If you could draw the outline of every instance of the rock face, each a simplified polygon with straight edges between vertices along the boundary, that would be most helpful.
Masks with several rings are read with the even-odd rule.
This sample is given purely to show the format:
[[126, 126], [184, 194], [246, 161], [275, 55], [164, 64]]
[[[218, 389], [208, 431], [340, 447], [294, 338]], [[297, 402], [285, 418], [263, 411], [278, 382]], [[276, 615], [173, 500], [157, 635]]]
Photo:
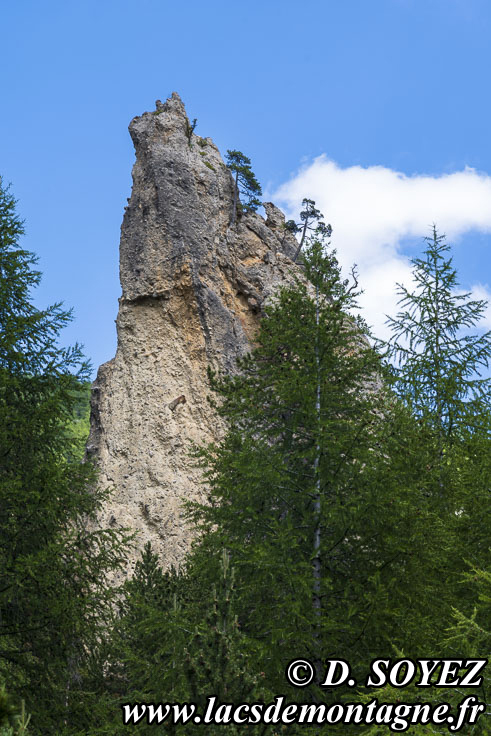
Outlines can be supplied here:
[[138, 547], [150, 541], [166, 565], [178, 565], [189, 548], [192, 534], [184, 519], [182, 500], [205, 498], [200, 472], [189, 458], [190, 444], [216, 440], [224, 429], [208, 403], [207, 366], [234, 372], [237, 358], [249, 350], [265, 301], [280, 284], [290, 282], [298, 268], [291, 262], [298, 243], [283, 227], [285, 217], [272, 203], [265, 203], [266, 221], [257, 213], [244, 214], [232, 228], [233, 179], [213, 141], [192, 134], [181, 98], [175, 92], [164, 105], [158, 101], [156, 111], [135, 118], [128, 127], [136, 149], [132, 192], [121, 229], [120, 274], [122, 290], [117, 321], [118, 346], [115, 358], [100, 367], [92, 392], [91, 432], [87, 452], [95, 458], [100, 470], [100, 483], [116, 489], [101, 521], [104, 525], [129, 527], [138, 532]]

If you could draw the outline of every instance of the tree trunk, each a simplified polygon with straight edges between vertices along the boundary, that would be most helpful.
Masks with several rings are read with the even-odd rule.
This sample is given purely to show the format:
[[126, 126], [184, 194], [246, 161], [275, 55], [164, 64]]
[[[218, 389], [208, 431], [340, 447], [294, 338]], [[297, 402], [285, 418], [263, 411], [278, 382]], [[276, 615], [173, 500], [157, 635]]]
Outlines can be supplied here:
[[238, 172], [236, 172], [235, 183], [234, 191], [233, 212], [232, 220], [231, 224], [234, 225], [236, 220], [237, 205], [238, 191]]
[[317, 439], [316, 453], [314, 461], [315, 490], [314, 501], [314, 511], [315, 523], [313, 541], [313, 596], [314, 630], [315, 660], [317, 684], [320, 684], [321, 678], [320, 626], [321, 612], [321, 563], [320, 556], [321, 534], [321, 503], [320, 480], [320, 454], [321, 394], [319, 343], [319, 288], [316, 284], [316, 328], [317, 326], [315, 349], [316, 370], [317, 374], [316, 399]]
[[303, 229], [301, 238], [300, 243], [294, 256], [293, 261], [296, 262], [299, 255], [305, 239], [308, 223], [309, 222], [308, 217], [305, 221], [304, 227]]

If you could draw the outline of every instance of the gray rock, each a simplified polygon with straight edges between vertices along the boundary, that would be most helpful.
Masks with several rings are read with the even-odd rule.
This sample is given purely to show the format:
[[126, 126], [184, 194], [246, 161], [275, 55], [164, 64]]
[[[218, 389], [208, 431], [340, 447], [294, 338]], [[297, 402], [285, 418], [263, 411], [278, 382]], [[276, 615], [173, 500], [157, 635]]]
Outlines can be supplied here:
[[[292, 260], [297, 241], [283, 229], [285, 217], [272, 203], [265, 203], [266, 221], [257, 213], [244, 214], [232, 228], [233, 179], [211, 139], [189, 134], [189, 122], [181, 98], [175, 93], [163, 104], [157, 100], [156, 110], [135, 118], [128, 127], [137, 152], [133, 172], [133, 187], [121, 228], [120, 275], [122, 290], [117, 321], [118, 346], [115, 358], [100, 367], [92, 392], [91, 432], [86, 452], [98, 462], [101, 485], [115, 487], [113, 498], [100, 520], [138, 531], [138, 547], [150, 541], [166, 566], [180, 564], [192, 541], [192, 531], [183, 519], [183, 499], [205, 500], [206, 492], [200, 473], [188, 455], [193, 442], [199, 444], [218, 439], [225, 428], [206, 400], [210, 392], [207, 377], [207, 367], [234, 372], [237, 359], [250, 349], [265, 303], [279, 285], [289, 283], [301, 272]], [[136, 551], [130, 567], [140, 554]]]

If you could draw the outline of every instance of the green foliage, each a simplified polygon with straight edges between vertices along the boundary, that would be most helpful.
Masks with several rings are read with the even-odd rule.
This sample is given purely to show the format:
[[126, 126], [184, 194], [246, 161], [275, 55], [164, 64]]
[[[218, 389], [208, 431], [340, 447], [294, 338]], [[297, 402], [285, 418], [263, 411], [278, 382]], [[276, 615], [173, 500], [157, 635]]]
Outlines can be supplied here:
[[188, 140], [189, 146], [191, 146], [192, 136], [197, 125], [197, 120], [198, 119], [194, 118], [191, 124], [188, 119], [187, 121], [186, 119], [186, 136]]
[[[230, 558], [227, 552], [223, 550], [218, 584], [212, 586], [211, 597], [204, 621], [196, 626], [194, 634], [185, 651], [185, 673], [190, 701], [196, 703], [203, 713], [205, 709], [207, 696], [216, 695], [218, 702], [227, 703], [255, 702], [267, 699], [270, 694], [264, 684], [265, 673], [255, 672], [251, 669], [250, 654], [246, 637], [240, 630], [238, 619], [235, 613], [235, 571], [230, 566]], [[241, 726], [232, 725], [211, 728], [210, 733], [235, 735], [241, 732]], [[248, 732], [258, 736], [268, 732], [263, 725], [249, 727]], [[186, 733], [201, 733], [200, 728], [190, 729], [186, 727]]]
[[[422, 257], [413, 260], [414, 291], [399, 286], [401, 312], [389, 321], [394, 335], [386, 346], [388, 356], [392, 361], [392, 383], [404, 403], [418, 420], [420, 428], [420, 452], [426, 455], [425, 471], [419, 480], [439, 514], [445, 544], [438, 556], [445, 581], [445, 589], [441, 588], [453, 617], [436, 636], [438, 652], [459, 658], [469, 656], [485, 657], [489, 654], [491, 621], [489, 605], [491, 510], [489, 491], [491, 484], [490, 419], [490, 379], [481, 376], [488, 369], [491, 355], [491, 333], [472, 332], [483, 315], [486, 303], [458, 292], [458, 279], [445, 240], [434, 227]], [[487, 718], [481, 717], [473, 732], [488, 733]], [[462, 695], [461, 691], [448, 695], [453, 705]], [[485, 700], [490, 685], [488, 676], [480, 700]]]
[[481, 430], [481, 420], [487, 421], [491, 407], [490, 377], [483, 378], [480, 373], [488, 368], [491, 355], [491, 330], [481, 335], [463, 333], [477, 325], [484, 313], [486, 305], [484, 301], [471, 299], [469, 293], [459, 293], [457, 275], [451, 258], [447, 257], [450, 248], [434, 226], [432, 236], [425, 238], [427, 245], [422, 258], [413, 259], [414, 292], [399, 284], [401, 312], [388, 320], [394, 334], [388, 344], [388, 356], [395, 364], [395, 383], [397, 392], [416, 414], [432, 425], [441, 436], [447, 439], [464, 432]]
[[[491, 661], [491, 571], [472, 567], [465, 575], [463, 580], [467, 585], [467, 595], [474, 603], [473, 609], [466, 615], [456, 608], [453, 612], [454, 616], [452, 624], [448, 630], [445, 642], [449, 649], [455, 656], [471, 658], [485, 658]], [[472, 732], [478, 735], [488, 736], [491, 731], [491, 714], [489, 709], [491, 682], [491, 675], [488, 664], [484, 669], [482, 686], [475, 693], [479, 700], [488, 704], [487, 710], [479, 719]], [[462, 691], [451, 692], [449, 701], [454, 705], [462, 696]]]
[[206, 161], [205, 160], [205, 165], [211, 170], [215, 172], [216, 171], [212, 164], [210, 162]]
[[[474, 607], [456, 605], [471, 594], [475, 581], [468, 575], [461, 581], [464, 549], [473, 562], [487, 561], [490, 461], [488, 438], [480, 431], [454, 434], [451, 442], [441, 442], [431, 406], [425, 414], [385, 385], [394, 375], [369, 343], [364, 323], [350, 315], [356, 302], [356, 278], [343, 281], [334, 253], [327, 253], [321, 239], [328, 233], [308, 218], [316, 234], [303, 253], [304, 272], [309, 280], [281, 290], [267, 309], [253, 351], [240, 362], [237, 376], [210, 376], [217, 395], [215, 406], [230, 427], [222, 442], [203, 448], [196, 454], [205, 471], [209, 496], [207, 505], [193, 505], [191, 513], [203, 532], [184, 570], [164, 572], [148, 546], [131, 580], [126, 583], [115, 625], [98, 653], [99, 676], [91, 681], [98, 698], [84, 733], [119, 735], [120, 702], [196, 702], [202, 708], [211, 693], [223, 702], [268, 701], [280, 691], [297, 701], [357, 699], [351, 688], [322, 693], [316, 685], [301, 692], [285, 685], [284, 666], [292, 657], [305, 656], [317, 663], [326, 656], [346, 657], [361, 683], [372, 658], [406, 652], [408, 656], [485, 656], [489, 631], [486, 599]], [[401, 692], [390, 689], [378, 692], [379, 701], [396, 702]], [[167, 727], [168, 733], [201, 733], [200, 726]], [[405, 700], [416, 703], [421, 697], [417, 688], [405, 690]], [[207, 728], [209, 733], [236, 733], [234, 725]], [[485, 585], [487, 566], [472, 571]], [[434, 692], [434, 699], [458, 699], [458, 695]], [[416, 727], [414, 733], [432, 734], [433, 728]], [[360, 689], [361, 701], [374, 696]], [[144, 732], [147, 727], [139, 723], [132, 731]]]
[[88, 376], [88, 365], [83, 361], [80, 346], [64, 349], [58, 346], [59, 333], [72, 316], [58, 304], [40, 311], [30, 302], [30, 291], [40, 281], [40, 274], [32, 268], [37, 259], [17, 245], [24, 228], [15, 213], [15, 201], [8, 190], [0, 186], [0, 627], [0, 679], [6, 681], [11, 697], [24, 698], [29, 712], [33, 714], [33, 733], [45, 733], [70, 717], [72, 709], [80, 706], [79, 689], [86, 654], [97, 634], [98, 627], [109, 614], [113, 595], [107, 585], [107, 573], [122, 563], [122, 535], [118, 531], [91, 531], [87, 523], [94, 520], [108, 493], [94, 489], [94, 470], [90, 464], [81, 464], [74, 459], [74, 438], [68, 429], [83, 400], [81, 384]]
[[[40, 281], [33, 256], [17, 245], [23, 229], [9, 191], [0, 187], [0, 678], [8, 690], [0, 689], [0, 735], [120, 736], [122, 702], [196, 702], [202, 709], [209, 694], [223, 702], [268, 701], [282, 691], [297, 701], [354, 699], [352, 689], [323, 692], [315, 685], [301, 692], [287, 688], [283, 668], [292, 657], [309, 657], [319, 666], [323, 657], [346, 657], [360, 683], [374, 656], [427, 656], [484, 657], [491, 653], [491, 618], [489, 381], [478, 374], [489, 365], [491, 334], [469, 335], [486, 305], [456, 292], [457, 280], [444, 240], [434, 229], [423, 257], [414, 260], [415, 292], [400, 288], [402, 310], [391, 322], [394, 336], [386, 347], [390, 368], [371, 345], [364, 321], [352, 317], [357, 295], [356, 274], [344, 281], [335, 254], [325, 246], [331, 231], [312, 200], [304, 199], [300, 225], [291, 220], [285, 228], [300, 236], [305, 279], [279, 291], [265, 311], [253, 351], [241, 361], [236, 376], [210, 374], [216, 408], [229, 427], [222, 441], [196, 451], [205, 475], [209, 503], [189, 508], [202, 533], [183, 569], [164, 572], [148, 544], [131, 577], [118, 592], [107, 583], [125, 555], [122, 533], [96, 529], [94, 521], [108, 494], [97, 489], [93, 467], [79, 462], [88, 426], [88, 371], [79, 346], [63, 350], [58, 343], [60, 331], [72, 316], [58, 304], [41, 311], [32, 306], [30, 292]], [[260, 188], [243, 153], [229, 150], [228, 162], [236, 181], [233, 222], [240, 211], [239, 187], [249, 200], [243, 208], [255, 209]], [[200, 734], [201, 725], [165, 726], [166, 733]], [[246, 731], [232, 725], [206, 728], [210, 736]], [[274, 727], [249, 726], [250, 734], [277, 734]], [[396, 701], [400, 691], [378, 691], [379, 700]], [[403, 699], [416, 702], [421, 694], [411, 687]], [[473, 732], [490, 732], [483, 716]], [[148, 726], [138, 724], [131, 733], [145, 733]], [[440, 696], [457, 703], [459, 692]], [[487, 673], [482, 699], [491, 684]], [[410, 732], [432, 733], [426, 726]]]
[[248, 212], [255, 211], [261, 203], [259, 199], [262, 193], [262, 189], [251, 168], [251, 160], [241, 152], [236, 150], [228, 150], [226, 156], [227, 166], [234, 175], [235, 185], [232, 221], [232, 225], [235, 223], [239, 206], [239, 192], [245, 201], [241, 203], [243, 211]]
[[[227, 555], [223, 555], [213, 574], [213, 582], [210, 587], [201, 579], [197, 570], [163, 572], [156, 556], [148, 544], [136, 566], [134, 576], [125, 584], [117, 618], [105, 651], [101, 652], [104, 672], [101, 688], [101, 704], [93, 711], [89, 733], [119, 734], [120, 703], [129, 702], [196, 702], [201, 709], [205, 706], [207, 696], [216, 695], [224, 702], [256, 699], [269, 695], [259, 670], [254, 671], [250, 658], [252, 654], [247, 637], [240, 631], [235, 610], [235, 580]], [[169, 733], [201, 733], [200, 728], [191, 724], [174, 728], [168, 723]], [[235, 727], [219, 727], [217, 733], [236, 734]], [[146, 729], [142, 723], [132, 727], [135, 734]], [[252, 728], [250, 734], [260, 733]], [[208, 733], [215, 733], [212, 726]]]
[[[184, 570], [163, 572], [157, 558], [147, 546], [120, 601], [116, 622], [98, 655], [100, 676], [91, 680], [99, 701], [86, 723], [85, 734], [119, 734], [120, 702], [197, 702], [201, 708], [212, 693], [225, 702], [268, 700], [281, 691], [296, 700], [370, 699], [374, 694], [347, 688], [325, 693], [315, 686], [300, 692], [287, 687], [283, 667], [293, 657], [308, 657], [318, 664], [326, 656], [344, 657], [352, 664], [354, 677], [361, 683], [374, 656], [487, 656], [489, 628], [489, 499], [491, 457], [485, 415], [476, 423], [466, 402], [454, 404], [451, 434], [438, 418], [435, 402], [420, 406], [398, 386], [419, 385], [415, 359], [388, 370], [370, 344], [364, 323], [351, 315], [356, 302], [356, 278], [343, 281], [334, 252], [326, 252], [327, 226], [319, 228], [320, 215], [308, 200], [303, 223], [315, 233], [303, 253], [305, 281], [280, 291], [267, 309], [255, 342], [257, 348], [240, 362], [237, 376], [211, 375], [216, 408], [229, 424], [224, 440], [196, 452], [207, 480], [208, 504], [191, 506], [191, 513], [203, 533]], [[440, 340], [434, 366], [423, 356], [422, 381], [431, 394], [447, 374], [440, 370], [444, 342]], [[402, 693], [388, 689], [377, 692], [379, 701], [396, 702]], [[201, 726], [167, 727], [168, 733], [201, 733]], [[433, 692], [432, 699], [457, 702], [460, 694]], [[208, 727], [207, 734], [236, 733], [235, 726]], [[474, 563], [473, 572], [462, 578], [464, 554]], [[422, 699], [415, 687], [404, 691], [408, 703]], [[433, 727], [411, 727], [415, 734], [434, 733]], [[484, 718], [475, 733], [487, 733]], [[146, 725], [131, 727], [134, 733], [146, 732]], [[256, 733], [278, 733], [272, 726]]]
[[393, 386], [402, 400], [425, 428], [424, 449], [428, 456], [428, 489], [439, 501], [442, 513], [446, 514], [454, 532], [453, 581], [458, 581], [464, 570], [463, 557], [478, 566], [487, 565], [491, 516], [489, 489], [491, 482], [490, 449], [490, 378], [483, 378], [480, 374], [488, 368], [491, 355], [491, 332], [480, 334], [470, 331], [478, 325], [486, 306], [485, 302], [471, 299], [469, 294], [459, 293], [457, 275], [448, 253], [450, 249], [434, 227], [422, 257], [413, 260], [414, 291], [399, 285], [401, 310], [396, 317], [388, 319], [394, 335], [386, 345], [388, 358], [393, 362]]
[[[121, 591], [115, 618], [98, 650], [94, 663], [92, 687], [97, 696], [96, 704], [87, 720], [85, 733], [93, 735], [105, 734], [117, 736], [121, 733], [121, 704], [131, 702], [181, 702], [189, 700], [189, 689], [186, 683], [184, 652], [193, 635], [194, 623], [201, 619], [195, 615], [194, 599], [206, 607], [207, 596], [202, 588], [188, 578], [185, 572], [178, 573], [173, 569], [163, 572], [158, 558], [147, 543], [136, 566], [133, 577], [126, 581]], [[147, 732], [145, 725], [141, 723], [131, 727], [133, 733]], [[169, 733], [176, 733], [168, 724]]]
[[3, 727], [9, 726], [11, 725], [16, 714], [16, 709], [11, 699], [7, 693], [4, 686], [0, 686], [0, 733], [1, 735], [3, 730], [7, 730]]
[[19, 714], [11, 702], [3, 687], [0, 690], [0, 736], [23, 736], [28, 732], [28, 728], [30, 721], [30, 716], [26, 713], [24, 701], [21, 701], [20, 711]]
[[90, 428], [90, 399], [91, 385], [89, 381], [80, 383], [77, 389], [75, 399], [72, 416], [66, 427], [66, 437], [71, 442], [71, 446], [68, 456], [68, 460], [82, 461], [84, 457], [86, 444], [88, 439]]
[[300, 213], [300, 218], [301, 222], [298, 225], [294, 220], [290, 220], [285, 223], [285, 229], [295, 235], [302, 232], [299, 244], [293, 260], [297, 261], [306, 238], [309, 232], [315, 232], [318, 238], [329, 238], [332, 233], [332, 228], [330, 224], [326, 225], [323, 221], [324, 217], [322, 213], [315, 207], [315, 201], [307, 198], [302, 199], [302, 205], [304, 208]]
[[[305, 270], [311, 286], [301, 282], [281, 290], [262, 321], [254, 351], [241, 361], [238, 376], [210, 376], [218, 394], [217, 409], [230, 425], [225, 439], [198, 452], [209, 489], [208, 505], [194, 505], [193, 516], [205, 534], [201, 564], [205, 578], [207, 561], [224, 547], [229, 551], [240, 582], [238, 607], [242, 630], [263, 647], [262, 670], [279, 691], [284, 691], [284, 666], [291, 657], [308, 656], [317, 661], [330, 653], [346, 657], [355, 667], [366, 668], [370, 656], [390, 647], [391, 637], [409, 642], [413, 650], [421, 637], [421, 621], [407, 611], [408, 591], [428, 605], [427, 614], [435, 612], [434, 590], [423, 594], [421, 576], [428, 572], [429, 584], [440, 574], [425, 558], [442, 544], [437, 515], [414, 479], [424, 460], [418, 444], [409, 438], [415, 422], [382, 385], [382, 362], [367, 340], [364, 325], [349, 314], [356, 301], [356, 279], [352, 285], [342, 279], [334, 253], [325, 254], [322, 243], [314, 239], [305, 252]], [[428, 546], [426, 536], [431, 525], [433, 535]]]
[[131, 692], [136, 700], [138, 694], [144, 699], [151, 699], [158, 693], [163, 694], [167, 688], [176, 688], [175, 675], [175, 662], [183, 640], [178, 629], [173, 623], [179, 607], [178, 594], [182, 594], [183, 583], [174, 569], [163, 573], [158, 558], [147, 544], [136, 566], [134, 576], [124, 585], [124, 596], [120, 604], [119, 619], [116, 630], [116, 636], [121, 648], [118, 654], [115, 673], [121, 667], [118, 677], [124, 681], [127, 695]]
[[301, 226], [297, 225], [296, 221], [291, 219], [291, 220], [286, 221], [284, 225], [284, 229], [294, 235], [296, 235], [301, 230]]

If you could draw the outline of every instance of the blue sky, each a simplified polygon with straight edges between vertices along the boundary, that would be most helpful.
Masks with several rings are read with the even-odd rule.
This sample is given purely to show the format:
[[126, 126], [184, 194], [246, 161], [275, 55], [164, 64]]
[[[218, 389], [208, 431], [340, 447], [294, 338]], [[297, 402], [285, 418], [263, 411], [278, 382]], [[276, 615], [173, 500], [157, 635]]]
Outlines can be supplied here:
[[27, 232], [23, 245], [38, 254], [44, 277], [35, 299], [40, 306], [61, 300], [74, 308], [75, 320], [64, 336], [66, 342], [82, 341], [95, 367], [115, 355], [115, 320], [119, 295], [118, 264], [119, 230], [126, 198], [130, 195], [133, 149], [126, 127], [133, 116], [154, 108], [154, 102], [178, 90], [191, 117], [198, 117], [197, 134], [212, 137], [222, 151], [237, 147], [249, 156], [265, 191], [293, 215], [302, 196], [315, 198], [333, 227], [333, 239], [343, 264], [358, 261], [369, 322], [383, 324], [383, 310], [393, 307], [392, 283], [409, 275], [407, 255], [414, 255], [433, 221], [452, 238], [463, 288], [480, 288], [479, 296], [491, 293], [491, 96], [488, 89], [491, 64], [491, 3], [487, 0], [268, 0], [261, 2], [128, 0], [18, 0], [1, 6], [3, 66], [0, 125], [0, 174], [12, 185]]

